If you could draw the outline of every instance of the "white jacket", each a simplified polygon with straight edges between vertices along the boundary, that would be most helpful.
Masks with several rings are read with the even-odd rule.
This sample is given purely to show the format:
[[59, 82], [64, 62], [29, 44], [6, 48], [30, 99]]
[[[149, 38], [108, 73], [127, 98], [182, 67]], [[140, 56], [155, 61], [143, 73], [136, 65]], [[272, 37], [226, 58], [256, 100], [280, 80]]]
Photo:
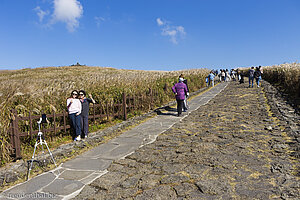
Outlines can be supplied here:
[[[76, 99], [71, 98], [67, 99], [67, 106], [69, 114], [79, 113], [79, 114], [81, 113], [82, 105], [79, 99]], [[72, 99], [72, 104], [71, 102]]]

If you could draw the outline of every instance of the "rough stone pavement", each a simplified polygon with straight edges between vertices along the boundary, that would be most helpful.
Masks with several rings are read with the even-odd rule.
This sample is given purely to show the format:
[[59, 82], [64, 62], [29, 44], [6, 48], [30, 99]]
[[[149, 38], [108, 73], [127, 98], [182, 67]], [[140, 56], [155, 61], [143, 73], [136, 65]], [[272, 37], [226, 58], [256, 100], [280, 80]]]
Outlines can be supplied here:
[[[145, 145], [123, 159], [114, 161], [108, 168], [108, 172], [85, 187], [75, 199], [140, 199], [155, 199], [165, 200], [174, 199], [300, 199], [299, 158], [293, 157], [289, 145], [291, 143], [295, 144], [294, 138], [285, 133], [288, 124], [278, 119], [271, 111], [262, 88], [247, 88], [247, 84], [239, 84], [233, 81], [230, 85], [207, 104], [199, 108], [158, 136], [155, 142]], [[172, 120], [172, 116], [167, 116]]]
[[158, 116], [154, 117], [124, 133], [120, 136], [85, 153], [63, 164], [57, 169], [42, 174], [24, 183], [15, 186], [7, 190], [0, 194], [0, 199], [69, 199], [75, 197], [87, 185], [91, 183], [107, 173], [107, 168], [111, 165], [114, 160], [121, 160], [143, 146], [148, 145], [154, 142], [159, 134], [165, 131], [184, 118], [192, 111], [197, 109], [202, 105], [206, 104], [228, 85], [223, 83], [222, 83], [189, 101], [190, 111], [182, 117], [176, 117], [176, 110], [171, 108], [164, 110], [158, 112]]

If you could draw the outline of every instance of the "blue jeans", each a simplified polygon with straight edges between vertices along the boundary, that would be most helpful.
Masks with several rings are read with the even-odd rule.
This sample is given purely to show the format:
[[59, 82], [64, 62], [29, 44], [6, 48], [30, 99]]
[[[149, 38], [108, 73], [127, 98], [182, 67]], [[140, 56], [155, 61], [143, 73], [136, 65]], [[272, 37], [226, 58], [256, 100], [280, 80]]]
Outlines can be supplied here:
[[252, 81], [252, 86], [253, 88], [254, 77], [250, 77], [249, 75], [249, 88], [251, 84]]
[[76, 115], [76, 113], [72, 114], [69, 114], [70, 122], [71, 122], [71, 126], [73, 129], [73, 134], [74, 138], [80, 135], [81, 135], [81, 117], [80, 115]]
[[259, 83], [262, 78], [260, 75], [257, 79], [256, 77], [256, 81], [258, 87], [259, 85]]

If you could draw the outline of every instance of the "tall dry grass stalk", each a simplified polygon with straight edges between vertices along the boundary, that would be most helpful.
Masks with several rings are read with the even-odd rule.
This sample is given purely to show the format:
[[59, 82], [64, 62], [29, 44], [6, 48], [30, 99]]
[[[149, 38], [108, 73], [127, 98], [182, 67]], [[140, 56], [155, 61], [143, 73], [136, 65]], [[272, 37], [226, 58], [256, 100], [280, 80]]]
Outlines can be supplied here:
[[283, 64], [276, 66], [269, 66], [263, 67], [263, 77], [264, 79], [280, 88], [283, 91], [293, 98], [299, 98], [300, 96], [300, 64], [298, 63], [294, 63], [290, 64]]
[[[129, 70], [120, 70], [112, 68], [76, 66], [66, 67], [53, 67], [30, 69], [26, 69], [10, 71], [0, 71], [0, 96], [2, 100], [0, 104], [0, 108], [1, 112], [0, 117], [0, 157], [3, 164], [9, 161], [9, 140], [8, 129], [11, 118], [10, 110], [15, 108], [20, 116], [26, 116], [30, 110], [37, 115], [42, 113], [61, 112], [66, 109], [66, 100], [70, 95], [71, 91], [75, 89], [80, 90], [86, 90], [88, 94], [92, 94], [95, 100], [99, 103], [102, 101], [115, 98], [121, 99], [122, 92], [129, 94], [136, 94], [144, 92], [151, 88], [161, 93], [162, 102], [166, 102], [173, 98], [170, 88], [177, 80], [178, 76], [182, 73], [188, 78], [190, 90], [194, 91], [205, 86], [204, 77], [210, 72], [206, 69], [199, 69], [179, 71], [151, 71]], [[168, 93], [166, 94], [163, 89], [167, 84]]]

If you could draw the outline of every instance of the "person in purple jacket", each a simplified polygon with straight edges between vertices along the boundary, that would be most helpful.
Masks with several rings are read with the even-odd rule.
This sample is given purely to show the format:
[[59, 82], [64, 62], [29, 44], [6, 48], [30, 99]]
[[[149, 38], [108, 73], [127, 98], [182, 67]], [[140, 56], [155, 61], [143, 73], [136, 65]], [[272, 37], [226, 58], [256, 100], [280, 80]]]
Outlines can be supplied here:
[[175, 95], [177, 103], [177, 109], [178, 115], [176, 116], [181, 116], [183, 105], [184, 100], [186, 95], [188, 95], [188, 91], [187, 87], [185, 83], [183, 83], [184, 79], [183, 78], [179, 78], [179, 82], [175, 84], [172, 88], [172, 90]]

